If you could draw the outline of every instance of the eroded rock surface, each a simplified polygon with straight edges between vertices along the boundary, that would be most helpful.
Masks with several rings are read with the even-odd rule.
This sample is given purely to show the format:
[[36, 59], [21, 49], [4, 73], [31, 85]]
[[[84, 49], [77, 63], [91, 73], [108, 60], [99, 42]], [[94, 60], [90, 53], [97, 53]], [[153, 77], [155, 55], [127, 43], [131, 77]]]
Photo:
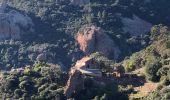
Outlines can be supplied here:
[[7, 6], [6, 2], [3, 3], [2, 1], [2, 4], [0, 6], [0, 40], [9, 39], [19, 39], [22, 37], [20, 36], [26, 33], [30, 33], [34, 32], [34, 25], [31, 19], [32, 18], [30, 18], [26, 15], [24, 15], [14, 10], [11, 10], [7, 12], [5, 10]]
[[80, 46], [80, 49], [85, 53], [88, 55], [95, 52], [99, 52], [110, 58], [117, 59], [120, 53], [120, 52], [119, 48], [115, 45], [114, 41], [110, 39], [110, 37], [102, 31], [99, 27], [92, 26], [90, 27], [86, 27], [82, 32], [78, 32], [77, 39], [76, 39], [78, 42]]
[[142, 34], [145, 34], [149, 32], [152, 26], [152, 24], [144, 20], [143, 20], [137, 16], [135, 15], [134, 14], [132, 19], [128, 18], [124, 18], [122, 17], [121, 19], [124, 26], [123, 29], [124, 32], [127, 32], [134, 36], [138, 36]]

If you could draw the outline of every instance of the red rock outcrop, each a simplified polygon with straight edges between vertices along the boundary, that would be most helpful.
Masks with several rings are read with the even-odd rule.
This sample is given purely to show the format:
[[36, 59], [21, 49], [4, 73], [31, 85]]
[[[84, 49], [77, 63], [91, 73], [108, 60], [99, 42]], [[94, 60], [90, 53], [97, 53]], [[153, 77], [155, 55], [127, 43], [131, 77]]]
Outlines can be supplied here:
[[92, 72], [92, 74], [90, 71], [90, 75], [88, 71], [86, 71], [86, 69], [91, 68], [95, 66], [96, 66], [100, 67], [95, 63], [94, 63], [93, 59], [90, 57], [85, 57], [83, 58], [82, 59], [77, 61], [74, 67], [72, 68], [71, 69], [69, 73], [69, 78], [65, 87], [64, 92], [64, 93], [67, 98], [67, 99], [71, 98], [71, 95], [76, 91], [83, 89], [84, 85], [84, 75], [89, 75], [95, 77], [102, 77], [100, 76], [94, 75], [96, 74]]
[[80, 72], [78, 70], [72, 69], [71, 70], [71, 71], [69, 75], [70, 75], [69, 80], [68, 78], [67, 84], [64, 90], [64, 93], [67, 98], [67, 99], [71, 98], [71, 95], [77, 90], [76, 87], [80, 89], [84, 87], [82, 87], [83, 85], [83, 78], [80, 77], [82, 77]]
[[83, 29], [83, 32], [78, 32], [76, 39], [78, 42], [80, 46], [80, 48], [84, 53], [88, 55], [95, 52], [99, 52], [110, 58], [117, 59], [120, 53], [119, 49], [115, 44], [113, 40], [111, 40], [109, 36], [102, 31], [99, 27], [92, 26], [90, 27], [85, 27], [87, 28]]

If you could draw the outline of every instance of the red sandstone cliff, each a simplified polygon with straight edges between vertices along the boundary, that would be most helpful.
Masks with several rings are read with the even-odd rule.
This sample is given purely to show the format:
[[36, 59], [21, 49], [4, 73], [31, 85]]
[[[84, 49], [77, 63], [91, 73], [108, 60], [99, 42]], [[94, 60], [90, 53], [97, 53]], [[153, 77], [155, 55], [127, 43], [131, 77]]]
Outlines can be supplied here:
[[92, 26], [90, 27], [86, 27], [82, 32], [78, 32], [77, 34], [77, 38], [76, 39], [78, 42], [80, 46], [80, 48], [84, 53], [88, 55], [95, 52], [99, 52], [103, 54], [108, 57], [115, 59], [117, 59], [120, 53], [120, 51], [118, 47], [117, 47], [112, 39], [99, 28], [99, 27]]

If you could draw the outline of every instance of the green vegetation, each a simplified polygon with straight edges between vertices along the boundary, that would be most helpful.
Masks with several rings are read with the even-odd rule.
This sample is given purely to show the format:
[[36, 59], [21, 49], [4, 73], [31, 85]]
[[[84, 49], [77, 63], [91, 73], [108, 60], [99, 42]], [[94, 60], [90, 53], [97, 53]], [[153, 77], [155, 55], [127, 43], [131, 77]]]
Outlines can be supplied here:
[[[2, 47], [1, 50], [2, 51], [0, 63], [3, 66], [7, 66], [7, 69], [10, 69], [12, 67], [21, 67], [27, 64], [29, 65], [34, 63], [35, 59], [30, 60], [30, 56], [34, 57], [43, 52], [48, 52], [52, 53], [53, 57], [52, 58], [52, 62], [56, 63], [60, 62], [67, 68], [71, 66], [71, 64], [82, 57], [83, 57], [83, 53], [78, 49], [78, 46], [74, 38], [79, 29], [84, 25], [89, 24], [94, 24], [102, 28], [115, 42], [119, 47], [122, 52], [119, 58], [119, 61], [130, 55], [134, 52], [138, 51], [147, 46], [149, 41], [148, 35], [140, 36], [131, 36], [127, 34], [123, 34], [122, 27], [121, 18], [116, 15], [121, 12], [122, 17], [127, 17], [131, 18], [133, 14], [137, 15], [139, 17], [155, 24], [160, 23], [164, 23], [162, 24], [168, 25], [169, 19], [163, 17], [168, 13], [163, 13], [160, 19], [157, 13], [164, 12], [164, 11], [168, 5], [164, 0], [160, 0], [157, 4], [154, 0], [149, 3], [143, 2], [145, 1], [133, 0], [134, 1], [129, 0], [125, 1], [121, 0], [109, 0], [105, 1], [99, 0], [92, 0], [90, 4], [84, 5], [78, 6], [80, 5], [74, 5], [68, 0], [60, 0], [56, 2], [56, 0], [11, 0], [13, 1], [8, 0], [9, 2], [9, 9], [15, 9], [20, 11], [20, 12], [28, 14], [32, 18], [35, 25], [35, 34], [30, 34], [24, 35], [21, 41], [14, 41], [14, 44], [10, 44], [8, 41], [4, 46], [3, 42], [0, 46]], [[5, 47], [12, 48], [14, 53], [7, 51]], [[39, 50], [39, 46], [44, 49]], [[159, 9], [158, 4], [162, 5]], [[153, 6], [149, 5], [153, 4]]]
[[157, 73], [159, 69], [159, 68], [163, 67], [161, 65], [161, 63], [157, 62], [149, 62], [151, 63], [148, 62], [145, 67], [145, 71], [146, 77], [148, 80], [155, 81], [159, 81], [159, 76], [157, 76]]
[[[29, 100], [66, 100], [66, 98], [63, 93], [64, 91], [64, 87], [68, 79], [68, 74], [60, 70], [60, 66], [56, 65], [52, 65], [45, 63], [41, 62], [37, 62], [33, 67], [27, 67], [10, 71], [11, 72], [3, 72], [1, 75], [1, 79], [3, 79], [0, 83], [0, 99], [8, 99]], [[96, 83], [92, 77], [87, 76], [84, 80], [84, 88], [83, 90], [75, 91], [75, 93], [72, 98], [76, 100], [88, 100], [92, 99], [97, 100], [102, 100], [115, 98], [122, 99], [127, 99], [128, 97], [121, 92], [123, 91], [127, 91], [130, 89], [129, 88], [121, 90], [118, 91], [118, 87], [117, 83], [112, 80], [106, 78], [107, 82], [103, 81], [105, 85], [100, 85], [103, 83]]]
[[170, 33], [167, 27], [166, 26], [158, 25], [152, 28], [151, 34], [152, 44], [145, 49], [132, 55], [130, 58], [130, 59], [124, 61], [126, 66], [127, 66], [127, 69], [132, 69], [132, 66], [136, 68], [139, 68], [144, 67], [145, 69], [145, 74], [147, 79], [153, 81], [159, 81], [159, 75], [157, 75], [158, 70], [163, 67], [166, 63], [166, 62], [170, 63], [169, 62], [165, 60], [170, 57], [168, 51], [169, 51], [169, 47], [168, 49], [167, 45], [169, 42], [169, 37]]
[[[70, 0], [8, 0], [9, 6], [7, 10], [14, 9], [24, 14], [27, 14], [33, 21], [35, 25], [35, 34], [24, 34], [21, 40], [6, 40], [0, 42], [0, 68], [3, 80], [0, 83], [0, 99], [11, 99], [11, 98], [19, 100], [54, 100], [58, 99], [65, 100], [66, 98], [62, 92], [68, 78], [68, 70], [78, 59], [82, 58], [85, 54], [81, 52], [75, 38], [77, 32], [84, 26], [93, 24], [101, 28], [116, 44], [120, 48], [121, 54], [118, 60], [114, 62], [111, 60], [98, 53], [90, 55], [92, 57], [99, 63], [102, 70], [105, 74], [108, 72], [112, 72], [114, 67], [118, 70], [125, 71], [129, 73], [143, 67], [144, 70], [145, 78], [149, 81], [161, 83], [156, 91], [141, 99], [152, 100], [166, 100], [170, 99], [170, 91], [168, 85], [170, 85], [170, 70], [169, 66], [170, 50], [170, 32], [168, 28], [170, 25], [170, 8], [169, 10], [170, 0], [91, 0], [90, 4], [82, 5], [75, 5], [70, 2]], [[98, 100], [111, 100], [115, 98], [122, 100], [128, 99], [128, 95], [133, 92], [134, 87], [128, 84], [124, 86], [119, 84], [119, 80], [114, 79], [105, 85], [106, 86], [96, 85], [96, 84], [91, 77], [86, 77], [84, 89], [76, 92], [72, 97], [76, 100], [87, 100], [91, 99]], [[123, 25], [120, 19], [125, 17], [130, 18], [135, 15], [142, 19], [155, 25], [148, 34], [144, 34], [137, 36], [133, 36], [128, 33], [123, 33]], [[20, 70], [10, 71], [16, 68], [24, 68]], [[24, 67], [28, 65], [32, 67]]]
[[145, 70], [144, 69], [146, 79], [150, 80], [148, 81], [159, 82], [159, 86], [158, 86], [157, 90], [156, 90], [148, 95], [148, 96], [141, 98], [141, 100], [168, 100], [170, 96], [169, 95], [169, 90], [170, 80], [169, 75], [170, 77], [169, 71], [170, 73], [169, 60], [170, 57], [169, 52], [169, 42], [170, 32], [168, 28], [168, 27], [161, 25], [157, 25], [153, 27], [151, 31], [151, 37], [152, 43], [145, 49], [132, 55], [129, 60], [125, 60], [126, 63], [126, 61], [137, 62], [132, 64], [137, 68], [142, 68], [142, 66]]
[[135, 70], [135, 64], [134, 66], [133, 62], [127, 61], [125, 63], [126, 67], [125, 65], [125, 71], [128, 72]]
[[[67, 74], [60, 71], [59, 66], [49, 66], [51, 65], [46, 66], [41, 64], [41, 67], [39, 71], [36, 70], [31, 68], [23, 68], [23, 71], [18, 69], [18, 70], [10, 72], [4, 72], [2, 76], [4, 76], [1, 78], [5, 78], [1, 82], [0, 89], [1, 87], [1, 98], [9, 99], [13, 98], [14, 99], [25, 100], [29, 99], [38, 100], [49, 100], [60, 99], [60, 100], [64, 99], [63, 91], [63, 87], [67, 79]], [[36, 65], [34, 66], [40, 66], [40, 64]]]

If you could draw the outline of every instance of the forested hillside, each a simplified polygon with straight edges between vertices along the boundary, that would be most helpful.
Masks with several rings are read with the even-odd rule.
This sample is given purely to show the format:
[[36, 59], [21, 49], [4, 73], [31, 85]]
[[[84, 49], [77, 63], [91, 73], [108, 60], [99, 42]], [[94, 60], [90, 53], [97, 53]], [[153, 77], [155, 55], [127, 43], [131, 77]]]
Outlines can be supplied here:
[[[129, 33], [134, 31], [128, 31], [133, 30], [134, 24], [141, 25], [141, 27], [145, 25], [141, 20], [144, 20], [148, 23], [155, 25], [156, 24], [163, 24], [168, 25], [169, 19], [165, 17], [167, 17], [169, 13], [167, 8], [168, 4], [166, 0], [160, 0], [159, 3], [155, 2], [154, 0], [150, 1], [140, 1], [136, 0], [130, 1], [119, 0], [97, 1], [93, 0], [89, 3], [84, 5], [77, 5], [67, 0], [55, 1], [57, 0], [48, 0], [36, 1], [37, 0], [30, 1], [24, 0], [20, 1], [14, 0], [8, 2], [9, 7], [8, 5], [7, 9], [14, 9], [20, 12], [28, 15], [33, 20], [35, 32], [34, 34], [24, 34], [23, 38], [21, 38], [23, 47], [18, 47], [21, 49], [25, 47], [26, 49], [34, 47], [35, 49], [34, 51], [25, 50], [26, 55], [36, 55], [36, 56], [44, 51], [49, 51], [53, 54], [53, 58], [59, 60], [53, 60], [56, 64], [56, 61], [66, 64], [65, 66], [69, 67], [71, 63], [72, 63], [78, 59], [82, 57], [81, 53], [79, 51], [77, 43], [74, 38], [75, 38], [76, 34], [81, 27], [86, 24], [94, 24], [101, 28], [106, 33], [113, 39], [120, 48], [122, 52], [119, 60], [122, 60], [125, 56], [129, 55], [133, 52], [141, 50], [144, 47], [148, 45], [148, 37], [146, 33], [149, 32], [148, 28], [143, 28], [141, 29], [137, 27], [140, 31], [133, 32], [137, 34]], [[12, 63], [7, 61], [9, 63], [2, 62], [2, 63], [11, 65], [22, 66], [22, 64], [15, 64], [19, 61], [13, 61], [16, 63]], [[36, 47], [43, 46], [44, 50], [37, 51]], [[23, 57], [28, 60], [25, 62], [32, 62], [29, 57]], [[127, 27], [130, 26], [129, 29], [124, 31], [124, 27]], [[140, 20], [135, 20], [134, 15], [138, 18], [142, 19]], [[163, 4], [159, 9], [157, 4]], [[146, 29], [145, 33], [142, 33], [143, 29]], [[20, 52], [20, 50], [16, 48], [16, 52]], [[20, 53], [22, 58], [24, 54]], [[23, 45], [28, 44], [27, 47]], [[19, 62], [23, 64], [24, 61]], [[158, 13], [164, 13], [162, 14], [156, 14]], [[64, 59], [68, 59], [65, 62]], [[140, 21], [136, 23], [135, 21]], [[122, 50], [126, 49], [126, 51]], [[52, 45], [49, 47], [47, 46]], [[16, 55], [20, 56], [19, 54]]]
[[[170, 0], [0, 0], [0, 68], [1, 72], [0, 79], [0, 98], [6, 100], [10, 99], [23, 100], [62, 100], [69, 99], [64, 92], [66, 84], [71, 84], [72, 80], [79, 80], [73, 84], [77, 87], [71, 95], [71, 98], [77, 100], [113, 100], [113, 98], [117, 98], [121, 100], [131, 99], [162, 100], [169, 100], [169, 91], [168, 89], [170, 81], [169, 77], [170, 45], [169, 37], [170, 33], [169, 29], [170, 25]], [[144, 87], [147, 83], [152, 84], [150, 85], [157, 84], [156, 89], [146, 92], [139, 88]], [[94, 75], [103, 74], [99, 78]], [[81, 67], [77, 69], [77, 63]], [[83, 88], [79, 85], [83, 84]], [[91, 73], [96, 70], [96, 73]]]

